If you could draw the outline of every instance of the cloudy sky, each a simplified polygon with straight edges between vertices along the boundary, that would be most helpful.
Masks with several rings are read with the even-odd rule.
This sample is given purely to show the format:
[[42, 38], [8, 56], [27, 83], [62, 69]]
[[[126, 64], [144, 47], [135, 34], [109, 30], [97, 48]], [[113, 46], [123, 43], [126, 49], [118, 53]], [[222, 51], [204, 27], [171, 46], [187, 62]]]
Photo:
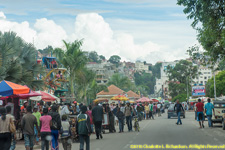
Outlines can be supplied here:
[[63, 48], [62, 39], [71, 42], [77, 39], [83, 39], [84, 43], [82, 49], [86, 51], [96, 51], [100, 54], [108, 58], [112, 55], [120, 55], [123, 59], [128, 61], [145, 60], [150, 63], [154, 63], [158, 61], [170, 61], [187, 58], [186, 51], [189, 47], [197, 43], [196, 38], [196, 31], [190, 27], [191, 20], [187, 20], [183, 12], [183, 7], [176, 5], [176, 0], [0, 0], [0, 31], [14, 31], [27, 42], [33, 42], [38, 49], [42, 49], [50, 45]]

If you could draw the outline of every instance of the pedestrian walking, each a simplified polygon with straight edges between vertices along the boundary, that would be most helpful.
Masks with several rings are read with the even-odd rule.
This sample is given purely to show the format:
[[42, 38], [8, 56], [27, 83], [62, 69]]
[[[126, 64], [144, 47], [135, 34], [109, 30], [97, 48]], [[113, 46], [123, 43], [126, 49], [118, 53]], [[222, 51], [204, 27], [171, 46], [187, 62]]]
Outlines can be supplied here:
[[[16, 131], [15, 133], [11, 133], [12, 140], [11, 143], [10, 150], [15, 150], [16, 146]], [[14, 125], [15, 125], [15, 118], [12, 114], [11, 116], [11, 108], [13, 107], [9, 106], [6, 106], [6, 110], [7, 114], [6, 116], [10, 117], [10, 118]]]
[[[38, 126], [37, 120], [35, 116], [32, 113], [32, 108], [31, 106], [27, 106], [26, 108], [26, 112], [27, 112], [23, 117], [21, 122], [24, 136], [25, 146], [26, 150], [32, 150], [34, 145], [34, 126]], [[40, 133], [39, 129], [38, 128], [38, 133]]]
[[70, 111], [70, 103], [69, 102], [65, 102], [64, 106], [62, 106], [62, 109], [60, 113], [61, 113], [60, 116], [62, 117], [64, 115], [69, 115], [70, 113], [69, 109]]
[[99, 139], [99, 136], [102, 140], [103, 137], [101, 131], [102, 124], [103, 118], [103, 108], [96, 103], [95, 107], [92, 109], [93, 123], [94, 121], [96, 135], [96, 139]]
[[132, 111], [133, 111], [132, 107], [131, 107], [129, 102], [127, 102], [127, 106], [125, 108], [125, 114], [124, 112], [126, 119], [126, 121], [129, 133], [131, 130], [132, 132]]
[[119, 107], [117, 109], [116, 117], [118, 118], [119, 122], [119, 131], [120, 129], [119, 133], [124, 132], [124, 120], [125, 116], [123, 112], [121, 111]]
[[182, 122], [180, 117], [181, 113], [181, 108], [184, 112], [184, 109], [182, 105], [180, 104], [178, 98], [174, 107], [174, 111], [176, 111], [178, 118], [177, 123], [176, 121], [177, 126], [178, 124], [182, 125]]
[[153, 109], [155, 117], [157, 113], [157, 106], [154, 102]]
[[196, 104], [197, 112], [197, 120], [199, 123], [201, 129], [203, 127], [204, 129], [204, 112], [203, 114], [204, 110], [204, 105], [201, 101], [201, 99], [198, 99], [198, 103]]
[[94, 127], [93, 122], [92, 111], [92, 107], [93, 106], [89, 105], [89, 111], [88, 109], [87, 113], [90, 118], [91, 128], [92, 134], [94, 132], [93, 125]]
[[43, 110], [43, 114], [44, 114], [40, 119], [41, 136], [41, 149], [44, 150], [49, 150], [49, 142], [51, 139], [51, 130], [50, 128], [52, 124], [52, 118], [49, 114], [48, 116], [48, 108], [44, 108]]
[[87, 107], [86, 106], [82, 106], [81, 109], [81, 114], [77, 116], [77, 127], [80, 140], [80, 150], [84, 150], [84, 140], [86, 144], [86, 150], [90, 150], [90, 142], [91, 128], [90, 119], [88, 115], [86, 114], [87, 110]]
[[150, 102], [149, 107], [149, 119], [152, 119], [150, 118], [154, 119], [153, 110], [153, 104], [154, 103]]
[[39, 140], [38, 133], [38, 129], [40, 129], [40, 120], [41, 114], [42, 113], [38, 112], [38, 107], [36, 106], [34, 106], [33, 113], [32, 114], [36, 117], [38, 126], [34, 126], [35, 140], [35, 144], [38, 145]]
[[160, 113], [161, 109], [161, 104], [159, 102], [157, 105], [157, 109], [158, 117], [161, 116], [161, 111]]
[[[2, 107], [0, 109], [0, 116], [1, 114], [0, 119], [0, 145], [2, 150], [9, 150], [11, 146], [11, 141], [12, 135], [10, 134], [12, 134], [10, 130], [10, 124], [14, 124], [13, 120], [12, 120], [11, 116], [7, 116], [6, 108]], [[16, 140], [16, 134], [14, 134], [15, 138]]]
[[63, 147], [64, 150], [70, 150], [72, 149], [72, 145], [71, 134], [72, 136], [70, 125], [68, 121], [67, 120], [67, 115], [63, 115], [62, 117], [61, 126], [61, 132], [60, 130], [61, 135], [61, 139]]
[[208, 126], [211, 127], [212, 127], [212, 110], [215, 117], [214, 105], [211, 103], [211, 99], [209, 98], [207, 99], [208, 103], [205, 105], [204, 109], [205, 107], [205, 112], [207, 116], [208, 122]]
[[149, 111], [150, 111], [148, 103], [146, 102], [144, 107], [145, 109], [145, 119], [147, 120], [149, 117]]
[[53, 105], [51, 109], [53, 111], [49, 112], [49, 116], [50, 115], [52, 119], [51, 132], [52, 139], [51, 142], [51, 150], [59, 150], [58, 137], [59, 139], [59, 132], [61, 129], [61, 121], [59, 113], [57, 112], [57, 108], [58, 109], [56, 105]]

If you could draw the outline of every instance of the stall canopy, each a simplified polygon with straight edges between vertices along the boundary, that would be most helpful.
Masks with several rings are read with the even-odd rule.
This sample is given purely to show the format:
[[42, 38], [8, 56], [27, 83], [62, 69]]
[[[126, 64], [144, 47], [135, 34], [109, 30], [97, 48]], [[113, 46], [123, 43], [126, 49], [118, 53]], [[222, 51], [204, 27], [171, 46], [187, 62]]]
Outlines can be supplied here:
[[146, 97], [143, 97], [136, 101], [137, 102], [149, 102], [153, 100], [150, 100], [150, 99]]
[[24, 94], [20, 94], [14, 95], [20, 98], [21, 99], [27, 99], [31, 97], [43, 96], [42, 95], [42, 94], [35, 91], [32, 91], [31, 89], [30, 93]]
[[123, 95], [118, 95], [111, 98], [111, 100], [125, 101], [129, 100], [130, 99]]
[[28, 87], [13, 83], [12, 82], [3, 80], [2, 82], [1, 80], [0, 87], [0, 95], [3, 96], [9, 96], [15, 94], [26, 94], [30, 92], [30, 89]]
[[42, 100], [46, 102], [59, 101], [59, 98], [49, 93], [48, 93], [41, 91], [35, 91], [38, 93], [42, 95], [43, 96], [31, 97], [30, 100], [38, 101]]

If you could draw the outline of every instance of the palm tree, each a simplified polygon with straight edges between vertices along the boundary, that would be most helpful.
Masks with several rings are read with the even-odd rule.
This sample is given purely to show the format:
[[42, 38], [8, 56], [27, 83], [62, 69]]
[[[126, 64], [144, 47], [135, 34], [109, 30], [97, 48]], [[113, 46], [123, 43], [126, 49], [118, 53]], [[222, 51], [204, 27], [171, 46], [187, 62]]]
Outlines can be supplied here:
[[82, 42], [77, 40], [71, 43], [67, 43], [66, 41], [63, 41], [65, 45], [66, 48], [64, 52], [63, 50], [58, 48], [54, 50], [54, 53], [55, 55], [58, 59], [67, 69], [69, 73], [69, 75], [70, 91], [73, 97], [75, 93], [74, 89], [75, 87], [75, 83], [74, 85], [76, 75], [85, 65], [87, 61], [87, 58], [85, 54], [86, 53], [81, 50]]
[[3, 35], [0, 31], [0, 54], [1, 58], [0, 75], [0, 80], [8, 80], [19, 84], [23, 84], [27, 85], [32, 88], [41, 89], [43, 85], [44, 85], [42, 80], [37, 80], [36, 78], [38, 74], [43, 73], [41, 65], [37, 64], [36, 60], [36, 56], [37, 52], [33, 45], [25, 42], [13, 32], [5, 32]]
[[84, 103], [88, 104], [87, 103], [87, 91], [90, 90], [93, 80], [94, 82], [95, 76], [96, 75], [93, 71], [86, 69], [88, 68], [84, 68], [78, 72], [76, 78], [77, 87], [79, 94], [81, 97], [82, 98], [84, 99]]
[[128, 77], [121, 74], [116, 73], [115, 75], [114, 73], [113, 77], [112, 75], [108, 83], [108, 85], [114, 84], [116, 86], [122, 89], [123, 90], [129, 90], [129, 89], [132, 84], [129, 78]]

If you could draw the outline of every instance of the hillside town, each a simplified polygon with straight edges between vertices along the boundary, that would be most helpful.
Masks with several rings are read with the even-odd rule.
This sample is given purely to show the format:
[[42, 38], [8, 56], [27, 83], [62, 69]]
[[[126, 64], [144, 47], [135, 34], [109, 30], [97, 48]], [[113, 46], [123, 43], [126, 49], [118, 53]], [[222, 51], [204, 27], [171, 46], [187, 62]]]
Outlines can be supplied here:
[[5, 150], [73, 150], [93, 150], [168, 149], [208, 149], [212, 150], [225, 149], [224, 141], [225, 135], [225, 29], [224, 0], [162, 0], [75, 0], [51, 0], [47, 1], [35, 0], [26, 1], [22, 0], [16, 1], [9, 0], [0, 2], [0, 149]]

